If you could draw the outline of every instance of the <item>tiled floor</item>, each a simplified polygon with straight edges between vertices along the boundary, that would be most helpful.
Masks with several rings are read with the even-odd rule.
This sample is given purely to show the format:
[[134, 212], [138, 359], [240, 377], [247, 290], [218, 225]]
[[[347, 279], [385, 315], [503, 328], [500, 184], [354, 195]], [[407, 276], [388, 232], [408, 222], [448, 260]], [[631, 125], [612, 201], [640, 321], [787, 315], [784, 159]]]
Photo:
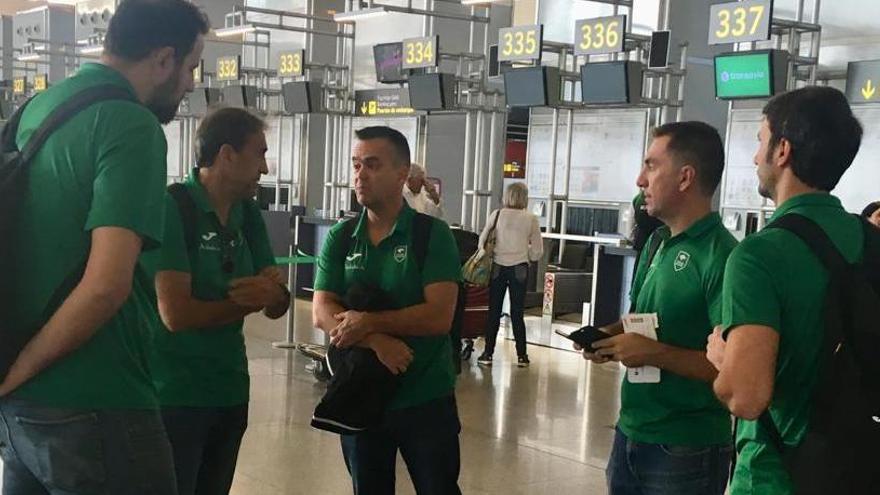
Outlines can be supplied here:
[[[527, 369], [516, 368], [512, 342], [500, 343], [492, 369], [477, 367], [474, 357], [461, 374], [457, 390], [461, 421], [462, 470], [460, 484], [464, 494], [604, 494], [604, 469], [617, 415], [620, 373], [618, 365], [587, 365], [577, 353], [533, 347], [528, 350], [533, 364]], [[234, 495], [291, 494], [350, 494], [352, 488], [343, 464], [337, 436], [312, 429], [309, 424], [313, 407], [324, 391], [305, 368], [309, 360], [295, 352], [273, 349], [270, 342], [281, 339], [284, 324], [253, 317], [246, 324], [252, 378], [251, 421], [242, 447], [233, 491]], [[414, 494], [402, 461], [398, 461], [398, 494]], [[309, 302], [298, 303], [298, 324], [308, 325]]]
[[[587, 365], [577, 353], [530, 346], [531, 368], [517, 369], [512, 342], [499, 343], [492, 369], [478, 367], [473, 357], [460, 376], [457, 392], [461, 421], [462, 472], [459, 483], [465, 495], [503, 494], [604, 495], [604, 471], [619, 405], [620, 370], [616, 364]], [[274, 322], [254, 316], [245, 323], [252, 382], [249, 428], [243, 440], [232, 495], [340, 495], [352, 493], [350, 480], [343, 464], [338, 436], [313, 429], [308, 425], [315, 405], [324, 389], [305, 368], [310, 361], [295, 351], [277, 350], [270, 344], [283, 338], [284, 320]], [[298, 336], [309, 327], [310, 302], [297, 302]], [[404, 464], [398, 460], [398, 494], [414, 494]]]

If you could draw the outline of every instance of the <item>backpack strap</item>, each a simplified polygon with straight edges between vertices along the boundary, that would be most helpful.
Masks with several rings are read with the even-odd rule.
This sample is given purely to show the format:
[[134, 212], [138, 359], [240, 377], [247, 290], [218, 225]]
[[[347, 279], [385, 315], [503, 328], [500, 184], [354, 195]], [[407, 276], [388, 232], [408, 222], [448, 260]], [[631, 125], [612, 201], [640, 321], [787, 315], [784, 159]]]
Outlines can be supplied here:
[[[105, 84], [94, 86], [77, 93], [56, 107], [43, 121], [27, 142], [21, 151], [21, 164], [27, 164], [31, 160], [54, 132], [76, 114], [95, 103], [110, 100], [119, 100], [134, 101], [134, 98], [129, 90], [118, 85], [112, 84]], [[17, 112], [20, 120], [21, 114]]]
[[794, 213], [789, 213], [773, 221], [767, 228], [774, 228], [786, 230], [794, 234], [804, 242], [819, 259], [825, 268], [834, 273], [846, 267], [848, 263], [842, 255], [824, 230], [812, 220], [802, 215]]
[[178, 210], [183, 228], [185, 242], [190, 259], [191, 265], [193, 261], [193, 255], [198, 245], [197, 208], [194, 200], [183, 183], [173, 183], [166, 188], [168, 192], [177, 204]]
[[413, 249], [417, 265], [420, 273], [423, 273], [428, 251], [434, 221], [433, 217], [422, 213], [416, 212], [413, 218], [412, 222]]
[[647, 259], [647, 265], [649, 268], [653, 261], [663, 241], [660, 235], [657, 235], [657, 230], [652, 233], [650, 242], [646, 253]]
[[345, 258], [347, 256], [352, 244], [352, 237], [356, 229], [360, 216], [344, 220], [343, 225], [339, 233], [342, 245], [342, 261], [344, 266]]

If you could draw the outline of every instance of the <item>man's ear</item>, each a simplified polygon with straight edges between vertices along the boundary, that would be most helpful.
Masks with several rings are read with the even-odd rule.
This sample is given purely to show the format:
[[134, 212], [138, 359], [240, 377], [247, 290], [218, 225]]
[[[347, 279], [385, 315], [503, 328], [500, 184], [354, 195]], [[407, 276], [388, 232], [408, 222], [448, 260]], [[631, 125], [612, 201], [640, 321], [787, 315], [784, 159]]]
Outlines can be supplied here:
[[680, 176], [679, 191], [683, 192], [691, 188], [696, 186], [696, 177], [697, 173], [695, 168], [690, 165], [683, 165], [680, 170]]

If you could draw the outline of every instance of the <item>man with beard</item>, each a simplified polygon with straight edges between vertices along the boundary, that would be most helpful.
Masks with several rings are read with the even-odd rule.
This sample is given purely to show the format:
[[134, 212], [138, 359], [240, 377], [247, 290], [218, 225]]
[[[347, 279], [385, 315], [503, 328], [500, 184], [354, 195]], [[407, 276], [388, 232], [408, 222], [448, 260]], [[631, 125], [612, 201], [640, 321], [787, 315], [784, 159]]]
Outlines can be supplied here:
[[116, 494], [177, 493], [170, 448], [158, 408], [156, 394], [144, 359], [149, 332], [147, 316], [151, 309], [148, 282], [137, 262], [141, 251], [156, 248], [162, 240], [167, 145], [160, 124], [170, 122], [184, 93], [193, 89], [193, 70], [199, 62], [209, 22], [195, 6], [183, 0], [128, 0], [121, 3], [109, 25], [101, 63], [88, 64], [71, 77], [46, 90], [29, 103], [20, 122], [16, 140], [20, 150], [51, 111], [80, 92], [110, 84], [123, 89], [130, 98], [100, 101], [77, 113], [52, 134], [30, 164], [15, 234], [4, 242], [13, 242], [10, 279], [17, 281], [9, 312], [8, 329], [32, 336], [0, 385], [0, 452], [4, 462], [3, 490], [5, 495], [112, 493]]
[[[780, 228], [767, 228], [746, 238], [731, 254], [726, 266], [722, 302], [723, 321], [708, 340], [707, 356], [719, 371], [713, 387], [718, 398], [738, 419], [736, 444], [738, 457], [729, 492], [733, 495], [770, 494], [786, 495], [797, 492], [783, 463], [779, 442], [793, 451], [801, 444], [811, 427], [814, 393], [818, 388], [825, 336], [824, 301], [831, 277], [817, 255], [793, 232]], [[801, 215], [816, 224], [828, 237], [848, 264], [862, 259], [864, 234], [858, 218], [846, 212], [838, 198], [830, 194], [851, 164], [860, 147], [862, 128], [841, 91], [828, 87], [807, 87], [776, 96], [765, 105], [758, 135], [759, 146], [754, 158], [761, 195], [772, 200], [776, 206], [771, 222], [790, 214]], [[870, 493], [842, 487], [849, 477], [834, 481], [835, 487], [821, 493]], [[865, 474], [874, 466], [864, 466]], [[770, 415], [760, 419], [765, 410]]]
[[280, 269], [275, 267], [266, 227], [254, 198], [260, 176], [268, 172], [265, 156], [267, 150], [264, 121], [242, 108], [224, 108], [207, 115], [196, 132], [196, 168], [185, 183], [170, 186], [166, 199], [164, 240], [161, 247], [142, 256], [147, 273], [154, 273], [161, 324], [157, 324], [149, 360], [174, 458], [179, 495], [228, 493], [233, 479], [238, 452], [248, 419], [249, 373], [242, 328], [245, 315], [262, 310], [268, 318], [278, 319], [287, 311], [290, 294], [282, 284]]

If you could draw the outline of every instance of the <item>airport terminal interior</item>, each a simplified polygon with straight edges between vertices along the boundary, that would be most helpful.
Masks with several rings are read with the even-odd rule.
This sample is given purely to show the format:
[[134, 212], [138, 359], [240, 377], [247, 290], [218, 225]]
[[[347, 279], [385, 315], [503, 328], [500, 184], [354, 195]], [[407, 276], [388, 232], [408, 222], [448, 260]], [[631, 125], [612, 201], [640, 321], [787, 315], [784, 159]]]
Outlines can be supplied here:
[[[195, 134], [201, 120], [216, 106], [245, 107], [266, 120], [267, 169], [256, 193], [274, 253], [292, 295], [289, 313], [278, 321], [251, 314], [243, 324], [250, 376], [250, 412], [231, 491], [234, 495], [352, 493], [337, 434], [312, 428], [311, 418], [332, 377], [322, 357], [329, 338], [311, 322], [316, 260], [333, 225], [362, 211], [355, 194], [351, 155], [357, 129], [388, 125], [407, 138], [412, 160], [425, 168], [425, 184], [439, 196], [440, 218], [450, 225], [466, 261], [509, 185], [522, 182], [529, 188], [526, 210], [538, 218], [543, 246], [542, 258], [529, 264], [526, 280], [525, 317], [530, 367], [518, 366], [507, 298], [494, 362], [480, 365], [488, 303], [485, 291], [467, 300], [455, 394], [461, 422], [461, 491], [465, 494], [606, 494], [605, 471], [618, 418], [625, 367], [617, 362], [598, 364], [586, 361], [562, 335], [586, 325], [608, 325], [630, 310], [629, 292], [638, 253], [632, 248], [635, 185], [655, 126], [698, 119], [717, 128], [724, 143], [725, 171], [712, 205], [737, 240], [764, 228], [775, 209], [773, 202], [759, 195], [754, 160], [763, 106], [773, 95], [812, 84], [843, 90], [865, 131], [860, 152], [834, 192], [847, 210], [855, 213], [879, 198], [880, 173], [873, 148], [880, 145], [880, 2], [871, 0], [284, 0], [193, 0], [212, 23], [191, 91], [181, 103], [175, 118], [165, 126], [168, 184], [182, 182], [195, 166]], [[122, 0], [0, 0], [0, 125], [23, 103], [100, 58], [108, 25]], [[402, 458], [397, 458], [397, 494], [415, 493]]]

